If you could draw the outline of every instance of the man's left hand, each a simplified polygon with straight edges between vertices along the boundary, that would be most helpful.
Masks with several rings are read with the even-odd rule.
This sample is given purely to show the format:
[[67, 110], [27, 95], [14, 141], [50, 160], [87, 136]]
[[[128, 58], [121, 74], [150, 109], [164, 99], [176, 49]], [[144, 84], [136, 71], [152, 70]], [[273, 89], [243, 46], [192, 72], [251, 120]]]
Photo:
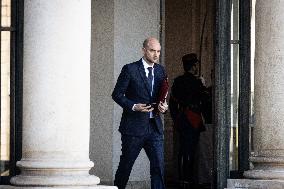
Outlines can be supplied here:
[[165, 113], [168, 109], [168, 105], [166, 101], [163, 103], [164, 102], [160, 102], [158, 106], [158, 110], [162, 113]]

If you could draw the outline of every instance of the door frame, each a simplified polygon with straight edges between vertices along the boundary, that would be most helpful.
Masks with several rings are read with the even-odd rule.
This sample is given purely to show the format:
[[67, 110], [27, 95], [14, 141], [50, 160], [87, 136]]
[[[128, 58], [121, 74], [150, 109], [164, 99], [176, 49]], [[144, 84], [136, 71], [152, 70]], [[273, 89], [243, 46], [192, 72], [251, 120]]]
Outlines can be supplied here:
[[214, 104], [214, 134], [214, 152], [213, 175], [213, 188], [222, 189], [227, 187], [227, 180], [229, 177], [229, 157], [230, 127], [231, 123], [230, 116], [230, 105], [231, 101], [230, 97], [231, 83], [230, 77], [231, 73], [230, 61], [231, 57], [231, 46], [230, 42], [231, 36], [231, 1], [225, 0], [216, 0], [216, 13], [214, 35], [215, 54], [214, 79], [214, 90], [213, 94]]
[[[222, 189], [227, 187], [227, 181], [230, 177], [229, 160], [230, 145], [231, 109], [231, 77], [231, 64], [230, 66], [231, 57], [231, 1], [223, 0], [216, 0], [216, 21], [214, 33], [215, 45], [215, 57], [214, 98], [214, 123], [215, 127], [214, 136], [214, 155], [213, 178], [213, 188]], [[250, 84], [251, 86], [251, 62], [250, 37], [251, 0], [239, 0], [239, 89], [240, 87], [239, 96], [238, 125], [239, 130], [238, 139], [239, 146], [238, 151], [238, 178], [242, 178], [243, 172], [249, 169], [249, 147], [250, 129], [249, 127], [251, 91]]]
[[20, 173], [16, 166], [16, 162], [21, 159], [22, 145], [22, 93], [23, 95], [22, 88], [23, 84], [22, 80], [23, 64], [23, 36], [24, 0], [11, 0], [11, 26], [6, 28], [5, 27], [1, 28], [1, 31], [11, 31], [10, 48], [10, 84], [10, 149], [9, 176], [0, 176], [0, 184], [3, 185], [10, 184], [10, 178], [15, 175]]

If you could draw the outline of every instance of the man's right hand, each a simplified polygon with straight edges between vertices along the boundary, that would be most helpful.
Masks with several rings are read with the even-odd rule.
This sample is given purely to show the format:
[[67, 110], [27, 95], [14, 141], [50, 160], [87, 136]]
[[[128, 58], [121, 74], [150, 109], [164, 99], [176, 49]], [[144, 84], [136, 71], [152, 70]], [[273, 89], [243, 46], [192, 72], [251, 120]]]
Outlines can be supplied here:
[[147, 106], [147, 104], [142, 104], [138, 103], [140, 104], [135, 104], [134, 107], [134, 111], [146, 112], [150, 112], [154, 110], [154, 108], [150, 105]]

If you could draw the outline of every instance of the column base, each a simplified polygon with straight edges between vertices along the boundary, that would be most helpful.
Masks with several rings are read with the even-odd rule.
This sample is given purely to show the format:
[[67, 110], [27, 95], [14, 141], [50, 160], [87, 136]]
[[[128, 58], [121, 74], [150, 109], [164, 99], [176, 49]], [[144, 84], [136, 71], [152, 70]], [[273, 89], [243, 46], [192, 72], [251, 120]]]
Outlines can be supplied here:
[[244, 173], [244, 177], [254, 179], [260, 179], [269, 180], [271, 179], [276, 180], [274, 179], [279, 180], [283, 180], [284, 182], [284, 170], [270, 170], [272, 171], [268, 170], [251, 170], [249, 171], [245, 171]]
[[268, 157], [252, 156], [254, 157], [250, 157], [250, 159], [254, 166], [253, 169], [249, 170], [244, 172], [244, 177], [248, 178], [249, 179], [270, 180], [283, 180], [284, 182], [284, 161], [283, 157]]
[[84, 176], [29, 176], [20, 175], [13, 177], [10, 182], [14, 185], [17, 186], [34, 186], [32, 187], [39, 186], [66, 186], [95, 186], [100, 183], [100, 179], [97, 177], [92, 175]]
[[230, 189], [237, 189], [235, 188], [242, 189], [283, 189], [284, 187], [284, 181], [282, 180], [262, 180], [244, 179], [228, 179], [228, 181], [227, 188]]
[[68, 162], [52, 160], [33, 161], [31, 160], [22, 160], [17, 162], [17, 166], [21, 169], [21, 174], [16, 176], [12, 177], [10, 181], [12, 185], [17, 186], [22, 186], [29, 187], [27, 186], [38, 187], [48, 187], [61, 186], [59, 187], [66, 186], [66, 187], [73, 186], [96, 186], [100, 183], [100, 179], [97, 177], [88, 173], [93, 164], [91, 161], [73, 161]]

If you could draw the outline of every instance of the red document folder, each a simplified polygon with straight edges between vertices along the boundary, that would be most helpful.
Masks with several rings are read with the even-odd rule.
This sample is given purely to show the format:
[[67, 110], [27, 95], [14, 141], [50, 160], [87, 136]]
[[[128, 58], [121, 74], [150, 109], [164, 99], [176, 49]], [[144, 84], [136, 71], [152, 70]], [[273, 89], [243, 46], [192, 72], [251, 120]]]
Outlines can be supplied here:
[[169, 89], [168, 78], [164, 79], [159, 90], [157, 101], [154, 105], [154, 109], [153, 112], [156, 116], [159, 113], [158, 106], [160, 102], [163, 102], [164, 103], [167, 97]]

